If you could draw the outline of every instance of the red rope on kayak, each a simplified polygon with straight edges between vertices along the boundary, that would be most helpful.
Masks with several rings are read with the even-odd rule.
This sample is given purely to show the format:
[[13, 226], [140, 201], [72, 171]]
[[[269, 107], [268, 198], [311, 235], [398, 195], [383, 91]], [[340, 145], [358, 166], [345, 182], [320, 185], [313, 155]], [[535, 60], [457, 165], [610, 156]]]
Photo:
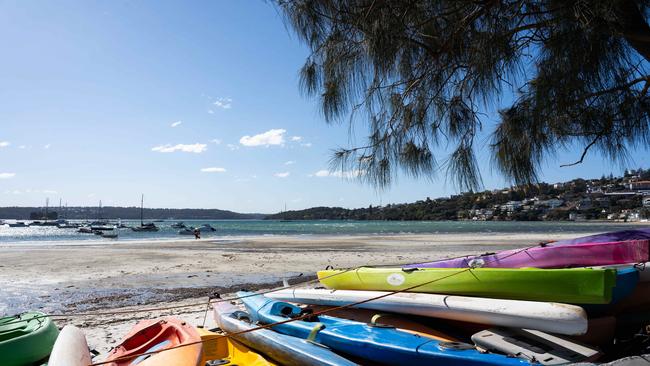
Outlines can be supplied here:
[[[137, 357], [153, 355], [162, 352], [203, 343], [217, 339], [231, 337], [244, 334], [258, 330], [271, 328], [275, 326], [285, 324], [296, 321], [315, 316], [326, 314], [330, 312], [349, 308], [397, 294], [410, 291], [420, 287], [424, 286], [470, 271], [474, 270], [474, 268], [466, 268], [451, 274], [399, 290], [388, 292], [384, 294], [356, 302], [318, 311], [312, 313], [300, 315], [299, 316], [278, 322], [263, 325], [237, 332], [219, 335], [209, 340], [204, 340], [186, 343], [164, 349], [147, 352], [135, 355], [125, 356], [106, 361], [94, 363], [87, 366], [97, 366], [122, 361], [126, 361]], [[499, 259], [504, 259], [532, 248], [534, 247], [528, 247], [512, 253]], [[262, 292], [239, 297], [239, 299], [256, 296], [261, 296]], [[348, 269], [341, 272], [337, 272], [337, 274], [346, 273], [354, 269]], [[220, 299], [214, 303], [225, 301], [231, 301], [226, 299]], [[356, 270], [364, 267], [356, 267]], [[274, 290], [266, 292], [273, 292]]]

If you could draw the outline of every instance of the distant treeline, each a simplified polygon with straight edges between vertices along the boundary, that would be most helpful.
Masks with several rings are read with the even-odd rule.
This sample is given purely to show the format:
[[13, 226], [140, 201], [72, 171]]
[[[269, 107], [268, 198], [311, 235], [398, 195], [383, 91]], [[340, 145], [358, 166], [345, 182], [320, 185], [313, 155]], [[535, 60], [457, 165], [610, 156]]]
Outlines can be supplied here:
[[[100, 209], [97, 207], [87, 207], [49, 208], [47, 217], [51, 219], [61, 218], [65, 219], [85, 219], [89, 220], [106, 219], [140, 219], [140, 207], [117, 207], [107, 206]], [[216, 220], [221, 219], [261, 219], [266, 216], [262, 214], [248, 214], [238, 213], [226, 210], [212, 209], [170, 209], [144, 208], [144, 220], [153, 220], [174, 218], [179, 219], [201, 219], [208, 220], [212, 219]], [[41, 207], [0, 207], [0, 218], [5, 219], [36, 220], [45, 218], [45, 209]]]

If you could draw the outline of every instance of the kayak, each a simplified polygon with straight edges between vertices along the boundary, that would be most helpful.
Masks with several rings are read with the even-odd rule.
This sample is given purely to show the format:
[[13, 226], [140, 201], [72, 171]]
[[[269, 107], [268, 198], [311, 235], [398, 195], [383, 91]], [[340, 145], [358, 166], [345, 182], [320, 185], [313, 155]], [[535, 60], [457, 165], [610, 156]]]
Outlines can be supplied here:
[[528, 360], [533, 360], [542, 365], [563, 365], [595, 360], [602, 354], [597, 348], [577, 343], [571, 340], [539, 331], [523, 329], [495, 328], [482, 331], [473, 335], [471, 339], [480, 348], [491, 351], [496, 351]]
[[[329, 288], [343, 290], [407, 291], [412, 292], [446, 294], [508, 299], [555, 302], [578, 304], [607, 304], [612, 301], [614, 289], [617, 285], [617, 270], [613, 269], [576, 268], [570, 269], [547, 269], [525, 268], [520, 269], [500, 268], [467, 268], [463, 269], [449, 268], [379, 268], [362, 267], [351, 270], [324, 270], [317, 273], [321, 283]], [[620, 276], [620, 285], [627, 290], [633, 290], [639, 275], [635, 272], [636, 278], [632, 276]], [[624, 296], [622, 291], [616, 296]]]
[[382, 296], [386, 297], [356, 305], [355, 307], [374, 310], [462, 321], [497, 326], [537, 329], [558, 334], [577, 335], [586, 333], [588, 324], [586, 312], [580, 306], [545, 302], [513, 300], [417, 293], [398, 293], [387, 296], [389, 292], [379, 291], [333, 290], [321, 289], [282, 289], [267, 294], [268, 297], [278, 300], [307, 304], [334, 306], [342, 306]]
[[597, 243], [583, 243], [571, 245], [544, 244], [532, 248], [508, 250], [495, 253], [473, 256], [469, 256], [422, 263], [410, 264], [402, 267], [407, 268], [518, 268], [526, 267], [545, 268], [561, 268], [612, 265], [645, 262], [649, 260], [650, 240], [630, 240], [628, 241]]
[[85, 335], [80, 329], [72, 325], [66, 325], [61, 331], [55, 343], [49, 358], [48, 366], [87, 366], [91, 364], [92, 360]]
[[[530, 364], [525, 361], [496, 354], [481, 353], [472, 345], [456, 342], [442, 342], [433, 338], [400, 330], [393, 327], [368, 324], [324, 315], [310, 317], [305, 320], [297, 320], [273, 326], [272, 329], [281, 333], [310, 340], [328, 347], [338, 352], [367, 360], [374, 364], [405, 365], [515, 365]], [[264, 296], [246, 292], [238, 292], [253, 320], [266, 324], [282, 322], [304, 314], [300, 307], [284, 302], [277, 301]]]
[[26, 312], [15, 316], [11, 316], [0, 318], [0, 365], [5, 366], [21, 366], [35, 364], [46, 360], [50, 354], [59, 332], [57, 327], [50, 318], [43, 313], [34, 311], [35, 312]]
[[[281, 334], [268, 329], [260, 329], [250, 332], [229, 336], [255, 350], [259, 351], [282, 364], [288, 366], [355, 366], [356, 364], [334, 353], [328, 349], [302, 339]], [[249, 315], [227, 302], [219, 302], [213, 305], [215, 321], [221, 329], [227, 333], [236, 333], [245, 331], [257, 327], [251, 323]]]
[[203, 352], [201, 365], [206, 365], [210, 361], [215, 365], [225, 365], [270, 366], [274, 366], [275, 364], [267, 360], [261, 355], [253, 351], [244, 345], [236, 341], [222, 335], [203, 328], [196, 328], [203, 342]]
[[573, 239], [556, 241], [552, 244], [561, 245], [587, 243], [598, 243], [618, 241], [639, 240], [650, 240], [650, 227], [646, 228], [640, 229], [631, 229], [612, 232], [608, 232], [600, 234], [581, 237]]
[[[105, 361], [111, 361], [107, 366], [164, 366], [168, 365], [191, 366], [200, 365], [202, 350], [201, 338], [196, 329], [185, 322], [175, 318], [166, 318], [159, 320], [144, 320], [140, 322], [127, 334], [122, 342], [110, 351]], [[184, 344], [188, 346], [166, 350], [170, 348]], [[144, 353], [161, 351], [150, 355], [143, 355]]]

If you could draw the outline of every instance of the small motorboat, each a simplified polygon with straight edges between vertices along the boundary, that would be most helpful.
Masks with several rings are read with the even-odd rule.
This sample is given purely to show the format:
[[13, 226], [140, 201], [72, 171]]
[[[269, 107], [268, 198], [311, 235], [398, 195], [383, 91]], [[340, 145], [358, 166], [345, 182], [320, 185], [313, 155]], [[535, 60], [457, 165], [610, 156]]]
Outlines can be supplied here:
[[91, 230], [96, 231], [108, 231], [113, 230], [113, 226], [111, 226], [107, 224], [103, 225], [92, 225], [90, 226]]
[[141, 223], [141, 225], [139, 226], [131, 227], [132, 230], [136, 232], [155, 232], [159, 231], [159, 228], [153, 223]]
[[113, 230], [107, 231], [100, 231], [100, 235], [104, 238], [106, 238], [117, 239], [119, 235], [119, 231], [116, 226]]
[[78, 233], [91, 234], [94, 232], [89, 226], [81, 226], [77, 231]]
[[216, 231], [216, 229], [210, 225], [208, 224], [204, 224], [198, 227], [198, 228], [201, 233], [212, 232]]
[[25, 222], [19, 221], [18, 221], [14, 223], [6, 223], [10, 226], [8, 227], [28, 227], [28, 226]]

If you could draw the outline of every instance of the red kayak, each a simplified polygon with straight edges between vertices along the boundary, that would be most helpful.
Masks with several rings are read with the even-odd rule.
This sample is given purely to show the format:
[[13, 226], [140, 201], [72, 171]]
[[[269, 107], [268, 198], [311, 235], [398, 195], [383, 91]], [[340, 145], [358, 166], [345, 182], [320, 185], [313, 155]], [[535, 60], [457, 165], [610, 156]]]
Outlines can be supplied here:
[[[200, 336], [196, 329], [183, 321], [173, 318], [165, 318], [161, 320], [145, 320], [140, 322], [125, 336], [124, 340], [109, 353], [106, 361], [115, 361], [108, 366], [172, 366], [196, 366], [200, 364], [203, 349]], [[150, 355], [145, 353], [161, 351]], [[185, 344], [189, 344], [183, 347], [173, 348]]]

